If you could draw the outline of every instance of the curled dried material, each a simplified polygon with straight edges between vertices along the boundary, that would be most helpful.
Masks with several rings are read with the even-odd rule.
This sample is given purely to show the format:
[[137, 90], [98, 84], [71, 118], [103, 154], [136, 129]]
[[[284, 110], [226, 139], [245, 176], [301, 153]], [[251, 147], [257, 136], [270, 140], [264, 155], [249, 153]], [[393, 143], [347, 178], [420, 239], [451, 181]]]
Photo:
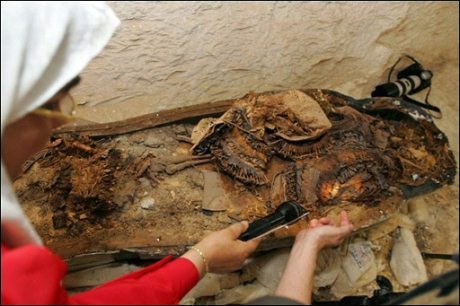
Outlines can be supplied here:
[[271, 148], [266, 144], [262, 138], [257, 135], [257, 133], [250, 130], [251, 126], [248, 119], [246, 115], [246, 110], [242, 108], [236, 108], [233, 113], [232, 121], [223, 121], [228, 125], [239, 130], [240, 134], [245, 138], [247, 144], [248, 144], [254, 149], [268, 156], [272, 154]]
[[232, 130], [232, 125], [230, 125], [226, 122], [231, 122], [235, 121], [238, 115], [233, 107], [218, 119], [209, 119], [209, 118], [201, 120], [192, 132], [191, 140], [194, 145], [192, 146], [191, 151], [193, 154], [200, 155], [209, 153], [211, 146], [217, 142], [227, 132]]
[[298, 142], [287, 141], [276, 137], [276, 135], [266, 135], [266, 142], [270, 144], [275, 153], [284, 158], [296, 160], [310, 158], [317, 158], [330, 153], [336, 148], [341, 147], [365, 147], [372, 146], [372, 136], [370, 131], [367, 126], [362, 122], [370, 122], [369, 116], [363, 115], [349, 107], [342, 107], [337, 109], [333, 112], [331, 111], [328, 116], [330, 117], [333, 124], [332, 128], [324, 135], [315, 140]]
[[267, 183], [265, 172], [266, 164], [275, 152], [282, 156], [292, 158], [325, 151], [322, 142], [313, 143], [311, 147], [305, 145], [306, 140], [312, 142], [331, 128], [331, 123], [318, 104], [310, 97], [299, 91], [293, 90], [276, 94], [259, 94], [251, 93], [236, 102], [231, 109], [220, 118], [211, 122], [204, 128], [205, 123], [200, 123], [196, 128], [194, 140], [195, 145], [191, 148], [194, 154], [204, 154], [210, 151], [224, 171], [243, 182], [258, 185]]
[[[262, 168], [255, 166], [246, 160], [251, 158], [244, 155], [245, 154], [239, 154], [235, 151], [238, 151], [237, 146], [231, 141], [226, 141], [223, 145], [219, 146], [213, 147], [211, 151], [220, 167], [226, 172], [232, 176], [245, 183], [257, 185], [262, 185], [267, 183], [267, 178]], [[251, 159], [257, 164], [261, 165], [263, 161], [252, 158]]]
[[311, 156], [318, 157], [327, 154], [332, 147], [332, 143], [328, 142], [325, 138], [325, 140], [320, 139], [319, 141], [313, 142], [294, 143], [290, 142], [280, 139], [278, 139], [271, 143], [273, 149], [275, 153], [284, 158], [291, 159], [302, 159]]
[[236, 108], [227, 114], [222, 120], [229, 128], [225, 134], [219, 138], [214, 140], [214, 143], [209, 143], [211, 154], [215, 157], [218, 164], [226, 173], [245, 183], [257, 185], [262, 185], [267, 183], [267, 179], [264, 172], [269, 159], [268, 148], [257, 136], [247, 129], [249, 127], [244, 112], [240, 108]]
[[319, 200], [323, 203], [334, 203], [346, 201], [352, 202], [371, 201], [377, 200], [381, 196], [390, 188], [390, 182], [400, 175], [399, 168], [395, 167], [389, 160], [380, 157], [377, 150], [364, 149], [347, 149], [339, 154], [329, 156], [317, 162], [315, 166], [326, 170], [322, 170], [317, 186], [317, 193]]
[[296, 201], [299, 201], [300, 197], [300, 187], [299, 172], [295, 165], [296, 164], [289, 166], [287, 171], [285, 174], [286, 190], [286, 194], [288, 198]]

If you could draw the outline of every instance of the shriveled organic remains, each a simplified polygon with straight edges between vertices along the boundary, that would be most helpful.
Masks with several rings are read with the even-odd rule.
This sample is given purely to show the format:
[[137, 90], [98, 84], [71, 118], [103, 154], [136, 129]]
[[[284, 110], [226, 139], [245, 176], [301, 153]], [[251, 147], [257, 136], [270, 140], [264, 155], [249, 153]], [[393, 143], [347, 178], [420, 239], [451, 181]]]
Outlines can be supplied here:
[[[373, 204], [401, 189], [408, 197], [433, 184], [452, 183], [455, 173], [455, 162], [444, 134], [436, 128], [428, 114], [400, 100], [389, 98], [377, 98], [358, 101], [331, 91], [320, 90], [292, 91], [275, 94], [249, 94], [239, 100], [220, 118], [208, 124], [207, 128], [203, 128], [204, 123], [198, 125], [202, 134], [195, 133], [193, 154], [211, 153], [215, 157], [220, 168], [229, 175], [246, 184], [261, 185], [270, 185], [271, 200], [274, 204], [289, 199], [299, 201], [312, 211], [316, 204], [329, 205], [347, 202], [362, 202]], [[274, 167], [270, 163], [283, 164]], [[269, 169], [276, 168], [276, 172]]]
[[[184, 246], [196, 243], [209, 231], [221, 229], [236, 220], [253, 220], [269, 213], [285, 200], [297, 200], [309, 211], [309, 218], [336, 216], [338, 211], [345, 209], [356, 228], [365, 228], [393, 214], [402, 199], [423, 193], [453, 182], [456, 170], [454, 158], [445, 135], [436, 127], [427, 112], [401, 99], [385, 98], [354, 99], [329, 90], [310, 89], [273, 93], [250, 93], [242, 98], [160, 112], [109, 124], [72, 126], [56, 131], [49, 145], [25, 164], [23, 175], [14, 182], [15, 190], [28, 216], [46, 244], [64, 257], [87, 253], [125, 249], [146, 250], [159, 257], [172, 253], [178, 255], [185, 251]], [[307, 220], [301, 220], [284, 232], [280, 230], [266, 240], [270, 248], [282, 247], [280, 238], [291, 237], [308, 225]]]

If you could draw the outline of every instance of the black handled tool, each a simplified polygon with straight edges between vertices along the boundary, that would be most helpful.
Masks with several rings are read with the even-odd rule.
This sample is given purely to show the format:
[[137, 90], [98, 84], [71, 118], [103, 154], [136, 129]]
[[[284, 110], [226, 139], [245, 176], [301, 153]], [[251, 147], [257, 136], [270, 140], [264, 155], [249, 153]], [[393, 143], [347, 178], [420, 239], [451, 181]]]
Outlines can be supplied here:
[[309, 213], [299, 204], [293, 201], [287, 201], [278, 206], [274, 213], [250, 223], [248, 228], [238, 239], [243, 241], [247, 241], [254, 238], [258, 238], [266, 235], [284, 226], [292, 224], [296, 222], [307, 215]]

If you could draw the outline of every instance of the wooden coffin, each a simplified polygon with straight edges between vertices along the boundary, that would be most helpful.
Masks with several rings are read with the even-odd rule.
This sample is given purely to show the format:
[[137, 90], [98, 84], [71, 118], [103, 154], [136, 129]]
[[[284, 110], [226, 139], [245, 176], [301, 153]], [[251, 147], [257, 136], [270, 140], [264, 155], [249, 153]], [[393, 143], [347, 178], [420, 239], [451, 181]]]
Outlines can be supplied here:
[[[65, 258], [77, 258], [90, 253], [93, 259], [100, 262], [123, 258], [160, 258], [168, 254], [179, 255], [210, 232], [221, 229], [239, 220], [253, 220], [271, 213], [283, 200], [297, 200], [310, 214], [307, 218], [286, 229], [281, 229], [265, 239], [259, 250], [288, 246], [296, 233], [307, 226], [309, 219], [326, 216], [336, 219], [341, 210], [347, 210], [357, 231], [383, 221], [396, 212], [404, 199], [431, 191], [445, 184], [452, 184], [456, 173], [455, 161], [446, 137], [434, 124], [429, 114], [419, 107], [399, 98], [373, 98], [357, 100], [330, 90], [308, 89], [300, 91], [251, 93], [241, 98], [163, 111], [113, 123], [64, 126], [54, 132], [47, 147], [24, 164], [24, 173], [13, 183], [16, 193], [27, 214], [46, 245]], [[75, 265], [85, 265], [86, 261], [79, 260]]]

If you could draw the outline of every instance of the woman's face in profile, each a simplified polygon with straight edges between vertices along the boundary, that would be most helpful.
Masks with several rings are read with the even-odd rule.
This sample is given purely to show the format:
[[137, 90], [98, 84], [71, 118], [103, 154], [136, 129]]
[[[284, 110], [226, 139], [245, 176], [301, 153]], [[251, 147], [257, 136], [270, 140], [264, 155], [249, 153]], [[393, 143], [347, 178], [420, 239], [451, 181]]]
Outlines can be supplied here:
[[[67, 123], [57, 118], [49, 117], [31, 112], [5, 127], [2, 137], [2, 159], [4, 164], [11, 179], [15, 179], [22, 171], [21, 169], [24, 162], [33, 155], [45, 147], [48, 142], [50, 136], [53, 129], [65, 123]], [[51, 108], [61, 100], [66, 93], [62, 92], [57, 94], [46, 103], [44, 105]]]
[[30, 113], [5, 127], [5, 128], [2, 138], [2, 159], [10, 177], [12, 179], [16, 178], [21, 172], [22, 164], [32, 155], [44, 148], [47, 143], [53, 127], [52, 121], [45, 117], [31, 113]]
[[[2, 159], [10, 178], [14, 180], [22, 171], [22, 166], [25, 161], [33, 155], [45, 147], [51, 134], [52, 130], [70, 121], [67, 115], [62, 116], [61, 102], [69, 93], [70, 89], [79, 84], [81, 79], [78, 75], [70, 81], [56, 94], [40, 107], [46, 109], [45, 112], [33, 111], [5, 127], [2, 137]], [[52, 115], [47, 114], [50, 110]]]

